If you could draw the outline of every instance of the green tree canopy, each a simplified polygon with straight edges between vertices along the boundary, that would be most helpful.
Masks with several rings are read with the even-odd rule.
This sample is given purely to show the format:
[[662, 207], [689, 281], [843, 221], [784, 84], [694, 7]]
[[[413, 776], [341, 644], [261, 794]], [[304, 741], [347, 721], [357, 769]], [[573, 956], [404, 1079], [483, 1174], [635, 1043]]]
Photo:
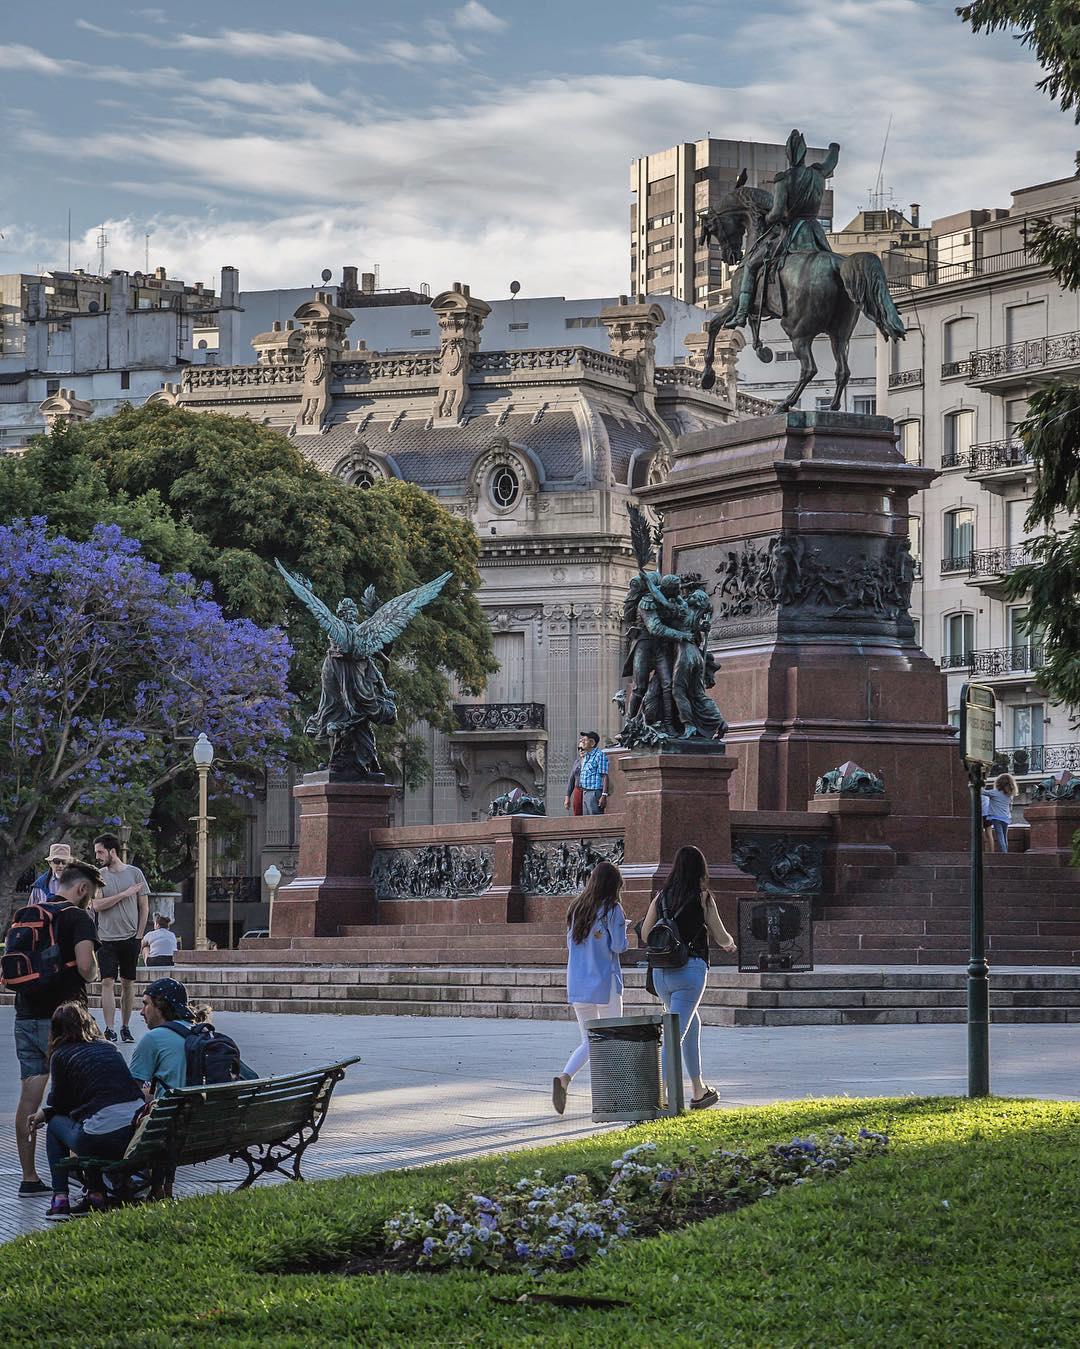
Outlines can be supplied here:
[[[366, 489], [352, 488], [309, 465], [285, 436], [248, 419], [152, 405], [58, 429], [34, 440], [22, 459], [0, 462], [0, 520], [36, 515], [47, 516], [50, 528], [76, 539], [88, 537], [99, 522], [114, 523], [142, 543], [144, 555], [168, 570], [184, 569], [209, 582], [227, 614], [285, 628], [294, 650], [289, 686], [299, 697], [299, 720], [313, 709], [326, 640], [312, 619], [295, 604], [272, 565], [275, 555], [310, 580], [316, 592], [333, 606], [344, 593], [357, 598], [373, 582], [381, 601], [450, 569], [455, 574], [438, 600], [411, 624], [393, 649], [389, 682], [399, 695], [400, 719], [383, 744], [411, 784], [422, 779], [427, 768], [421, 740], [408, 729], [418, 721], [449, 727], [452, 680], [463, 691], [479, 693], [494, 667], [489, 627], [477, 600], [479, 546], [474, 530], [418, 487], [395, 480]], [[297, 753], [310, 764], [315, 751], [299, 737]]]

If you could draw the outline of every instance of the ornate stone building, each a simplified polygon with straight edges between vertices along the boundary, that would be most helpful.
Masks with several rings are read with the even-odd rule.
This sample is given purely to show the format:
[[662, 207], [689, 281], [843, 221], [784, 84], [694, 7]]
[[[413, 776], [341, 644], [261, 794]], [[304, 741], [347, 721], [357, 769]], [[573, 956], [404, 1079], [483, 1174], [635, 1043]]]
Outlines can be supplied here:
[[[458, 730], [448, 736], [429, 731], [434, 780], [402, 801], [397, 816], [404, 823], [453, 822], [484, 816], [493, 797], [515, 785], [545, 797], [550, 811], [559, 813], [580, 728], [614, 733], [622, 599], [633, 562], [628, 543], [627, 506], [638, 486], [664, 477], [679, 436], [736, 419], [735, 342], [727, 352], [726, 379], [704, 394], [690, 365], [656, 367], [655, 338], [664, 310], [646, 299], [623, 301], [600, 314], [610, 336], [610, 353], [575, 345], [507, 351], [480, 349], [480, 332], [490, 307], [457, 282], [431, 302], [440, 333], [440, 350], [384, 355], [349, 345], [346, 334], [354, 317], [324, 293], [301, 305], [292, 324], [255, 337], [257, 365], [189, 368], [177, 398], [185, 407], [252, 417], [287, 433], [309, 461], [361, 489], [393, 476], [417, 483], [475, 526], [481, 541], [482, 604], [491, 619], [499, 668], [482, 699], [457, 706]], [[273, 784], [267, 804], [268, 860], [276, 858], [289, 832], [288, 783]]]

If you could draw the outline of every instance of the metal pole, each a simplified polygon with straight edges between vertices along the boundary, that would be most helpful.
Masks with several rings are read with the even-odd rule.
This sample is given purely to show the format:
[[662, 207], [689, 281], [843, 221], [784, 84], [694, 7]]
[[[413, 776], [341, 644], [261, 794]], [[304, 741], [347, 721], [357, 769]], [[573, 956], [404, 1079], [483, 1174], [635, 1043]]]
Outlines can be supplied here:
[[229, 933], [228, 948], [231, 950], [235, 948], [234, 925], [235, 883], [230, 884], [229, 895]]
[[985, 956], [983, 837], [981, 791], [984, 781], [984, 770], [982, 764], [968, 764], [971, 799], [970, 933], [970, 960], [967, 973], [968, 1043], [968, 1097], [984, 1097], [990, 1095], [989, 1058], [989, 969]]
[[208, 780], [209, 764], [197, 767], [198, 777], [197, 856], [195, 899], [195, 950], [207, 950], [207, 891], [208, 869]]
[[680, 1115], [685, 1111], [685, 1104], [679, 1015], [672, 1013], [664, 1013], [663, 1018], [662, 1062], [667, 1099], [665, 1114], [672, 1116]]

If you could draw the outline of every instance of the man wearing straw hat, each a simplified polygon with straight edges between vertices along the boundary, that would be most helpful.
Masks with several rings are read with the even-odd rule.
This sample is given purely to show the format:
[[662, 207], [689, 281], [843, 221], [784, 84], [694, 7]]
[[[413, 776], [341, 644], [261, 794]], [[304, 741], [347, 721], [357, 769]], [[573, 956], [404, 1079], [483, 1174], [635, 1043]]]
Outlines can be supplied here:
[[60, 843], [51, 845], [47, 858], [47, 870], [33, 882], [30, 894], [30, 903], [39, 903], [49, 901], [57, 894], [59, 878], [66, 867], [74, 860], [70, 846]]

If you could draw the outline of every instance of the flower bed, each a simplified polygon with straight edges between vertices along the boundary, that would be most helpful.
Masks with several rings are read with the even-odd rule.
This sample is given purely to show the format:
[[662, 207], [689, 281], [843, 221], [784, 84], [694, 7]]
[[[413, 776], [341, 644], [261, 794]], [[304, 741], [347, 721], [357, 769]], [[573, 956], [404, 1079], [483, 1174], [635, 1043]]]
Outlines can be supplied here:
[[837, 1175], [855, 1163], [884, 1153], [889, 1142], [884, 1134], [862, 1129], [855, 1140], [838, 1133], [822, 1143], [810, 1136], [751, 1155], [725, 1150], [705, 1151], [691, 1147], [665, 1158], [658, 1157], [656, 1144], [649, 1142], [630, 1148], [610, 1164], [610, 1175], [600, 1187], [586, 1174], [568, 1174], [548, 1184], [541, 1169], [516, 1181], [489, 1186], [490, 1194], [469, 1194], [455, 1206], [441, 1201], [429, 1212], [406, 1209], [384, 1223], [384, 1250], [334, 1264], [337, 1272], [357, 1274], [414, 1269], [430, 1271], [467, 1268], [500, 1272], [521, 1271], [533, 1274], [575, 1267], [595, 1257], [603, 1257], [623, 1241], [681, 1227], [756, 1202], [786, 1187]]

